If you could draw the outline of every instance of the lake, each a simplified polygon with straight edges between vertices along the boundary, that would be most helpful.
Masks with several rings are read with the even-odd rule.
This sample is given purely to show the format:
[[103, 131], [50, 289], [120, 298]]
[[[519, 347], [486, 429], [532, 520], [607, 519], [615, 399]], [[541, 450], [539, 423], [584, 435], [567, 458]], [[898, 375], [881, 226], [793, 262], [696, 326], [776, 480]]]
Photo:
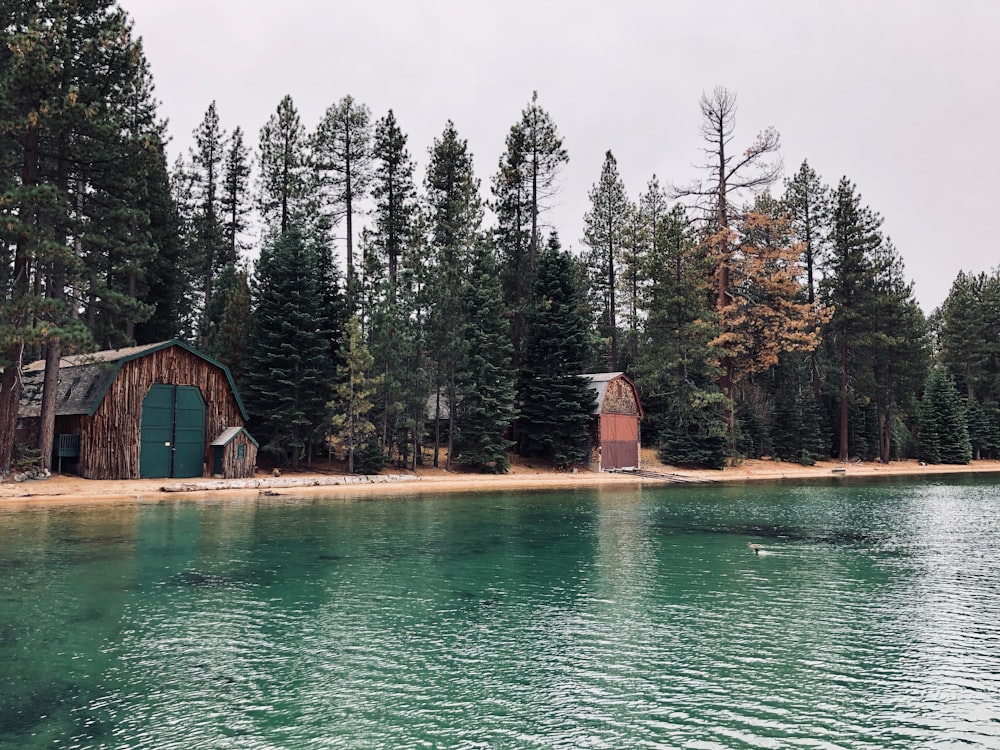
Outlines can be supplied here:
[[0, 506], [0, 748], [733, 748], [907, 748], [1000, 747], [1000, 482], [980, 477], [875, 484], [679, 486], [356, 500], [274, 498], [73, 508]]

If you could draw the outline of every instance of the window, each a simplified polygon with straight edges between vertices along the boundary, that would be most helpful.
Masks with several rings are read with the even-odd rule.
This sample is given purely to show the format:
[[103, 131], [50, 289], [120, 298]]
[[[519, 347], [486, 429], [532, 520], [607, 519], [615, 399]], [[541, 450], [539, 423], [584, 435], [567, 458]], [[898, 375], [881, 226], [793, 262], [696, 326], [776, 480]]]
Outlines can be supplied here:
[[237, 461], [241, 461], [245, 459], [245, 450], [246, 446], [243, 444], [239, 444], [235, 447], [237, 448], [236, 457]]

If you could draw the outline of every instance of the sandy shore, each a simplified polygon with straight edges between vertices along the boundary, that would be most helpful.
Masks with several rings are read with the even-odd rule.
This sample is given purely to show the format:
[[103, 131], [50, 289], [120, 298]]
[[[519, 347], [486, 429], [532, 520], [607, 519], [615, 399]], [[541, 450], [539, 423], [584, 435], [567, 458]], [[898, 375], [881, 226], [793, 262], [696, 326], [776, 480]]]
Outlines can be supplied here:
[[[0, 483], [0, 510], [56, 503], [86, 504], [163, 502], [254, 497], [263, 494], [294, 497], [309, 496], [341, 496], [345, 498], [410, 495], [432, 493], [562, 489], [566, 488], [635, 485], [644, 483], [662, 485], [663, 481], [618, 473], [556, 472], [516, 464], [510, 473], [503, 475], [483, 475], [426, 469], [405, 481], [324, 486], [268, 488], [265, 475], [260, 488], [216, 490], [193, 492], [166, 492], [161, 488], [174, 481], [161, 479], [95, 481], [73, 476], [54, 476], [50, 479]], [[930, 476], [963, 473], [1000, 473], [1000, 461], [977, 461], [967, 466], [922, 465], [914, 461], [893, 462], [887, 465], [861, 463], [843, 464], [823, 461], [812, 467], [769, 461], [749, 460], [740, 465], [719, 471], [679, 469], [661, 465], [653, 460], [644, 460], [646, 470], [671, 474], [688, 481], [721, 482], [758, 482], [828, 480], [835, 478]], [[329, 474], [286, 474], [282, 477], [331, 477]], [[186, 484], [210, 480], [185, 480]]]

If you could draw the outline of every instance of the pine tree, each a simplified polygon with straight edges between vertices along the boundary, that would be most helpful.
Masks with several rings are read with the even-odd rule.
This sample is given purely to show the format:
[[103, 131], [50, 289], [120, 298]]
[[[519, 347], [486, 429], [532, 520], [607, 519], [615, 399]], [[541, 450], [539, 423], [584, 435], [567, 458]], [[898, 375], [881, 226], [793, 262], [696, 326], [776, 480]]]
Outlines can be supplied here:
[[[194, 133], [195, 146], [191, 154], [192, 184], [196, 206], [193, 219], [195, 240], [202, 260], [201, 277], [202, 309], [206, 310], [211, 302], [216, 277], [227, 261], [226, 241], [223, 221], [222, 194], [224, 147], [225, 133], [221, 128], [215, 101], [212, 101], [202, 121]], [[203, 347], [207, 336], [203, 320], [200, 338]]]
[[329, 334], [318, 325], [316, 311], [323, 301], [321, 258], [308, 246], [299, 230], [294, 228], [282, 234], [273, 235], [263, 249], [256, 272], [251, 329], [252, 346], [247, 359], [245, 394], [254, 432], [261, 437], [261, 450], [296, 468], [321, 423], [329, 424], [327, 404], [330, 400], [331, 351]]
[[354, 240], [353, 219], [358, 204], [366, 195], [372, 177], [371, 111], [348, 95], [327, 110], [313, 138], [313, 151], [320, 189], [324, 194], [323, 201], [333, 227], [345, 220], [347, 287], [348, 308], [354, 313], [356, 274], [354, 260]]
[[518, 422], [521, 455], [547, 457], [558, 467], [563, 468], [585, 461], [588, 452], [591, 414], [595, 395], [582, 375], [589, 350], [588, 319], [583, 313], [583, 301], [574, 281], [573, 259], [561, 250], [554, 234], [539, 259], [534, 292], [535, 305], [528, 320], [524, 357], [519, 375], [518, 396], [520, 407]]
[[462, 289], [462, 303], [466, 352], [456, 375], [457, 434], [454, 444], [458, 460], [482, 470], [503, 473], [509, 469], [509, 450], [513, 443], [503, 436], [512, 423], [514, 415], [515, 375], [510, 366], [512, 347], [507, 319], [504, 315], [503, 291], [493, 250], [483, 242], [473, 248], [468, 278]]
[[266, 225], [276, 228], [282, 234], [288, 231], [293, 223], [298, 223], [301, 232], [310, 184], [308, 143], [305, 129], [291, 97], [286, 95], [280, 102], [276, 111], [260, 131], [259, 159], [260, 163], [259, 210]]
[[390, 296], [395, 297], [398, 280], [398, 270], [405, 243], [411, 238], [413, 215], [416, 209], [416, 190], [413, 179], [414, 165], [406, 146], [407, 138], [400, 129], [391, 109], [376, 125], [372, 154], [374, 163], [372, 191], [374, 202], [374, 242], [385, 260]]
[[733, 236], [734, 253], [729, 263], [731, 285], [726, 304], [718, 309], [721, 333], [712, 344], [721, 351], [722, 361], [728, 363], [732, 380], [735, 384], [748, 374], [763, 371], [775, 365], [783, 352], [812, 351], [818, 346], [818, 326], [830, 318], [828, 313], [805, 301], [799, 281], [799, 247], [791, 241], [789, 223], [774, 200], [763, 196], [739, 224], [739, 232]]
[[919, 437], [920, 441], [920, 456], [924, 461], [934, 464], [968, 464], [971, 459], [971, 447], [964, 408], [954, 383], [948, 375], [938, 368], [933, 368], [926, 382], [921, 408]]
[[225, 266], [218, 278], [215, 292], [205, 314], [206, 326], [204, 352], [227, 366], [239, 386], [243, 382], [249, 345], [250, 293], [247, 271], [230, 263]]
[[[391, 111], [376, 124], [373, 146], [374, 164], [372, 190], [374, 205], [369, 256], [366, 260], [365, 272], [372, 290], [370, 323], [368, 337], [370, 350], [375, 359], [373, 372], [381, 373], [382, 379], [375, 400], [373, 419], [378, 429], [378, 441], [385, 455], [391, 459], [402, 454], [401, 446], [408, 444], [409, 404], [417, 400], [417, 394], [409, 393], [405, 384], [413, 381], [412, 365], [419, 352], [419, 336], [414, 336], [413, 327], [417, 324], [406, 259], [414, 238], [417, 213], [416, 192], [413, 176], [414, 165], [406, 146], [407, 140]], [[426, 401], [426, 391], [422, 384], [414, 383], [421, 392], [420, 396]], [[413, 258], [420, 264], [424, 259]]]
[[[703, 212], [704, 230], [703, 239], [704, 251], [712, 256], [715, 262], [716, 306], [720, 313], [730, 302], [732, 284], [730, 277], [734, 248], [731, 222], [741, 212], [737, 201], [747, 194], [753, 195], [767, 188], [776, 181], [781, 171], [781, 162], [777, 155], [780, 139], [776, 130], [767, 127], [743, 152], [732, 148], [735, 129], [736, 94], [721, 86], [715, 88], [711, 97], [703, 94], [699, 102], [702, 117], [701, 134], [705, 144], [703, 148], [706, 158], [703, 168], [708, 178], [685, 187], [673, 187], [673, 196], [694, 199]], [[723, 358], [719, 389], [733, 401], [734, 362]], [[730, 436], [735, 434], [735, 424], [730, 410]]]
[[930, 366], [931, 347], [928, 323], [914, 296], [912, 283], [906, 281], [902, 259], [888, 238], [876, 251], [875, 262], [877, 270], [871, 316], [869, 323], [871, 331], [868, 353], [871, 363], [875, 406], [878, 423], [878, 456], [881, 463], [888, 463], [898, 451], [894, 448], [900, 441], [896, 440], [897, 424], [905, 417], [916, 418], [917, 398]]
[[792, 231], [796, 240], [802, 247], [802, 264], [806, 274], [805, 285], [808, 303], [814, 303], [816, 294], [816, 269], [822, 250], [822, 244], [825, 238], [830, 208], [830, 191], [807, 161], [803, 161], [797, 173], [792, 178], [785, 180], [785, 194], [783, 198], [783, 204], [790, 218]]
[[433, 142], [425, 183], [433, 272], [427, 288], [429, 301], [428, 340], [430, 355], [435, 367], [435, 467], [439, 464], [438, 452], [444, 420], [448, 423], [448, 455], [445, 468], [449, 470], [454, 436], [453, 422], [456, 399], [456, 369], [466, 347], [460, 334], [461, 308], [460, 292], [468, 267], [468, 254], [478, 239], [482, 217], [482, 207], [478, 192], [479, 186], [466, 140], [460, 139], [450, 120], [441, 136]]
[[531, 294], [541, 243], [541, 218], [557, 191], [557, 175], [569, 159], [551, 115], [538, 105], [538, 93], [533, 91], [532, 100], [522, 112], [521, 119], [511, 127], [506, 142], [506, 151], [502, 157], [492, 185], [494, 199], [492, 206], [498, 222], [494, 240], [500, 249], [506, 303], [510, 311], [514, 366], [518, 367], [526, 314], [531, 306]]
[[331, 436], [337, 448], [346, 454], [349, 473], [355, 472], [355, 459], [364, 446], [372, 441], [376, 433], [376, 426], [368, 419], [373, 407], [371, 399], [379, 384], [380, 377], [371, 377], [370, 373], [374, 360], [364, 343], [360, 323], [356, 316], [350, 316], [344, 333], [337, 382], [334, 388], [334, 397], [330, 405], [333, 414], [331, 422], [333, 431]]
[[2, 240], [8, 253], [0, 329], [0, 348], [8, 365], [0, 381], [0, 471], [9, 467], [20, 390], [19, 369], [25, 346], [43, 348], [47, 364], [43, 388], [40, 445], [43, 463], [49, 463], [59, 358], [64, 348], [88, 346], [89, 336], [68, 298], [88, 297], [87, 323], [94, 323], [93, 304], [98, 293], [107, 316], [117, 315], [114, 336], [130, 340], [133, 325], [151, 312], [137, 298], [139, 282], [156, 250], [151, 241], [146, 194], [163, 127], [156, 119], [148, 67], [126, 15], [109, 0], [81, 4], [43, 2], [12, 8], [2, 27], [0, 82], [0, 151], [7, 165], [2, 204]]
[[589, 193], [591, 208], [585, 216], [584, 242], [590, 250], [587, 261], [591, 274], [591, 290], [594, 297], [595, 309], [599, 311], [599, 333], [608, 341], [607, 356], [607, 366], [611, 372], [618, 369], [619, 339], [617, 291], [618, 283], [616, 274], [618, 258], [626, 241], [626, 233], [630, 208], [624, 185], [619, 175], [615, 158], [610, 150], [606, 153], [599, 181], [594, 185]]
[[879, 274], [877, 251], [883, 241], [880, 231], [881, 218], [862, 205], [854, 185], [845, 177], [840, 182], [833, 196], [828, 255], [824, 262], [825, 273], [820, 288], [822, 300], [835, 311], [824, 335], [827, 345], [834, 348], [833, 357], [838, 364], [839, 388], [835, 397], [839, 405], [839, 435], [837, 455], [842, 462], [850, 456], [852, 381], [857, 389], [865, 375], [854, 355], [871, 343], [871, 325], [877, 278]]
[[176, 203], [163, 149], [160, 145], [150, 166], [148, 187], [146, 191], [149, 209], [149, 232], [157, 253], [148, 263], [139, 285], [138, 300], [154, 311], [146, 320], [137, 322], [134, 329], [134, 337], [137, 344], [146, 344], [177, 338], [190, 338], [190, 333], [184, 325], [194, 305], [193, 296], [196, 285], [194, 261], [190, 253], [192, 245], [186, 241], [182, 218]]
[[641, 348], [644, 353], [636, 370], [636, 382], [642, 394], [646, 414], [642, 426], [644, 442], [658, 445], [660, 458], [666, 463], [721, 468], [726, 458], [726, 423], [723, 409], [726, 400], [717, 387], [718, 374], [714, 354], [709, 345], [719, 331], [708, 285], [712, 259], [703, 254], [689, 232], [686, 213], [682, 205], [676, 205], [664, 215], [658, 210], [648, 215], [659, 215], [655, 225], [650, 226], [653, 236], [646, 272], [649, 282], [643, 298], [644, 324], [641, 333]]
[[667, 195], [654, 174], [647, 186], [646, 192], [642, 194], [630, 215], [625, 248], [621, 255], [622, 272], [619, 276], [621, 293], [626, 312], [625, 317], [628, 328], [627, 346], [629, 370], [639, 363], [641, 330], [646, 315], [652, 275], [657, 269], [652, 268], [653, 258], [659, 259], [661, 246], [668, 234], [664, 229], [670, 213]]
[[250, 167], [249, 152], [244, 142], [244, 136], [241, 128], [236, 126], [229, 138], [223, 163], [222, 192], [220, 200], [226, 251], [224, 262], [230, 264], [238, 264], [246, 247], [243, 236], [248, 228]]

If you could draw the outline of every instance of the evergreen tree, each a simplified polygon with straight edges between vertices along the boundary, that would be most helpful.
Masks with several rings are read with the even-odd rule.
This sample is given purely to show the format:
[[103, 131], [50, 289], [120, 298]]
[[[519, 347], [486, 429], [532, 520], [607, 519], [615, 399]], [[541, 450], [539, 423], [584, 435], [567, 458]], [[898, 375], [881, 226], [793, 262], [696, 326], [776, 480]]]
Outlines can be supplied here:
[[492, 185], [494, 200], [492, 206], [497, 218], [495, 241], [500, 251], [506, 303], [510, 311], [514, 367], [518, 367], [526, 315], [531, 306], [531, 294], [541, 243], [541, 218], [557, 191], [557, 180], [560, 170], [569, 160], [552, 117], [539, 105], [537, 92], [533, 92], [532, 100], [522, 112], [521, 119], [511, 127], [506, 140], [506, 150], [502, 157]]
[[241, 127], [236, 127], [230, 136], [223, 163], [222, 192], [220, 200], [226, 252], [224, 262], [230, 264], [238, 264], [246, 247], [243, 238], [248, 226], [249, 202], [249, 184], [251, 172], [248, 149], [244, 142], [244, 136]]
[[323, 202], [334, 227], [345, 220], [347, 284], [348, 308], [354, 313], [356, 277], [354, 258], [353, 218], [359, 201], [365, 197], [371, 180], [372, 164], [372, 139], [370, 110], [348, 95], [327, 110], [313, 138], [313, 149], [320, 189], [324, 194]]
[[626, 320], [628, 328], [628, 339], [626, 349], [631, 370], [639, 361], [641, 330], [646, 315], [652, 275], [658, 270], [653, 267], [655, 257], [657, 263], [661, 257], [662, 244], [670, 233], [663, 228], [669, 220], [670, 210], [666, 193], [654, 174], [631, 214], [627, 235], [626, 251], [622, 253], [622, 272], [620, 276], [622, 297], [626, 310]]
[[416, 190], [413, 178], [414, 165], [406, 146], [407, 138], [400, 129], [391, 109], [376, 125], [372, 153], [374, 162], [372, 192], [374, 203], [374, 242], [385, 261], [390, 298], [395, 298], [398, 281], [399, 262], [412, 231], [413, 216], [416, 209]]
[[247, 272], [230, 263], [224, 267], [218, 279], [215, 292], [205, 314], [206, 324], [205, 353], [228, 366], [238, 385], [243, 382], [248, 351], [248, 328], [250, 317], [250, 292]]
[[261, 450], [296, 468], [318, 428], [318, 423], [329, 424], [327, 404], [330, 400], [330, 379], [331, 363], [330, 338], [316, 312], [325, 297], [321, 287], [322, 259], [308, 246], [299, 230], [293, 228], [285, 233], [273, 235], [263, 249], [257, 266], [251, 332], [254, 345], [248, 350], [245, 393], [254, 432], [261, 437]]
[[[213, 100], [194, 134], [195, 147], [191, 154], [192, 178], [192, 187], [196, 204], [193, 220], [194, 237], [201, 259], [201, 279], [202, 311], [206, 310], [211, 303], [216, 277], [227, 261], [226, 241], [223, 221], [222, 194], [224, 147], [225, 134], [221, 128], [215, 102]], [[205, 345], [207, 333], [203, 319], [200, 336], [201, 346]]]
[[799, 247], [791, 242], [789, 224], [774, 200], [763, 196], [739, 224], [739, 233], [734, 236], [734, 252], [729, 264], [731, 285], [726, 304], [718, 309], [721, 331], [714, 344], [720, 351], [723, 362], [728, 362], [733, 383], [738, 382], [748, 373], [761, 372], [775, 365], [783, 352], [812, 351], [818, 346], [818, 326], [830, 316], [805, 300], [799, 280]]
[[466, 354], [456, 374], [456, 391], [457, 429], [455, 448], [457, 456], [462, 462], [484, 470], [502, 473], [507, 471], [510, 464], [508, 452], [513, 443], [503, 435], [513, 422], [516, 377], [510, 367], [512, 347], [507, 319], [504, 315], [503, 292], [497, 264], [492, 249], [483, 242], [473, 249], [468, 277], [462, 289], [462, 304], [465, 334]]
[[259, 210], [266, 225], [277, 228], [282, 234], [288, 231], [293, 223], [298, 223], [301, 232], [310, 185], [308, 143], [304, 127], [291, 97], [286, 95], [280, 102], [276, 111], [260, 131], [259, 159], [260, 163]]
[[919, 438], [920, 442], [920, 456], [924, 461], [934, 464], [968, 464], [971, 458], [971, 445], [968, 432], [965, 409], [954, 383], [948, 375], [939, 368], [933, 368], [928, 376], [921, 405]]
[[816, 269], [826, 234], [830, 205], [830, 191], [807, 161], [803, 161], [797, 173], [791, 178], [785, 181], [784, 207], [790, 218], [792, 231], [795, 239], [802, 247], [802, 265], [806, 274], [805, 286], [808, 303], [814, 303], [816, 294]]
[[616, 275], [618, 259], [626, 242], [626, 233], [630, 208], [624, 185], [619, 175], [615, 158], [610, 150], [606, 154], [599, 181], [594, 185], [589, 193], [591, 208], [585, 216], [584, 243], [589, 247], [588, 263], [591, 273], [591, 291], [594, 297], [595, 309], [599, 311], [599, 333], [608, 341], [607, 356], [607, 366], [611, 372], [618, 369], [619, 340], [617, 295], [618, 283]]
[[48, 2], [10, 8], [2, 28], [0, 80], [0, 151], [9, 167], [4, 172], [0, 229], [7, 259], [0, 329], [0, 348], [7, 366], [0, 380], [0, 471], [9, 466], [20, 391], [19, 367], [26, 347], [43, 347], [46, 360], [39, 445], [45, 465], [50, 460], [58, 365], [63, 350], [88, 346], [89, 336], [78, 316], [80, 296], [88, 302], [85, 320], [93, 330], [97, 298], [108, 316], [116, 314], [116, 335], [130, 340], [134, 324], [152, 311], [137, 300], [139, 283], [156, 249], [150, 238], [147, 190], [162, 135], [162, 124], [157, 121], [147, 64], [126, 15], [109, 0], [77, 4]]
[[[806, 276], [805, 281], [806, 301], [811, 305], [816, 303], [817, 271], [823, 252], [823, 244], [828, 234], [830, 207], [830, 191], [807, 161], [803, 161], [798, 172], [791, 178], [785, 181], [784, 208], [790, 219], [793, 236], [802, 249], [802, 263]], [[810, 369], [809, 376], [815, 400], [819, 402], [821, 395], [821, 383], [819, 349], [814, 349], [810, 356]]]
[[136, 344], [146, 344], [177, 338], [190, 338], [190, 331], [184, 326], [194, 305], [192, 297], [196, 286], [194, 263], [190, 253], [191, 245], [186, 240], [183, 221], [173, 194], [173, 187], [167, 168], [164, 151], [160, 145], [151, 161], [148, 187], [146, 191], [149, 209], [149, 229], [152, 241], [157, 251], [154, 257], [148, 262], [138, 290], [138, 301], [154, 310], [147, 320], [136, 322], [134, 336]]
[[914, 423], [918, 406], [918, 396], [930, 366], [930, 336], [927, 321], [913, 294], [913, 284], [906, 281], [902, 259], [888, 238], [876, 251], [875, 262], [877, 270], [872, 308], [873, 314], [869, 322], [871, 333], [867, 354], [871, 361], [874, 401], [877, 421], [879, 461], [886, 463], [899, 454], [898, 447], [902, 442], [897, 434], [897, 426], [907, 417]]
[[[422, 398], [426, 404], [426, 390], [423, 384], [414, 381], [411, 369], [419, 353], [419, 336], [413, 334], [417, 321], [414, 295], [405, 259], [413, 255], [407, 252], [414, 239], [417, 214], [416, 191], [413, 175], [414, 165], [406, 146], [407, 141], [391, 110], [376, 125], [373, 146], [373, 176], [371, 193], [374, 202], [369, 250], [365, 258], [365, 273], [370, 289], [368, 338], [370, 350], [375, 359], [373, 371], [381, 374], [380, 385], [374, 399], [375, 405], [372, 418], [378, 428], [378, 443], [384, 457], [402, 459], [402, 446], [409, 444], [412, 427], [412, 410], [406, 406]], [[404, 383], [413, 383], [420, 393], [408, 393]], [[419, 265], [425, 259], [412, 257]]]
[[454, 434], [453, 423], [457, 393], [456, 388], [456, 370], [465, 349], [460, 323], [462, 315], [460, 293], [468, 268], [469, 251], [478, 240], [482, 218], [482, 207], [478, 193], [479, 187], [466, 141], [460, 138], [450, 120], [441, 137], [434, 140], [425, 183], [433, 272], [427, 290], [429, 300], [428, 345], [435, 368], [435, 467], [439, 464], [438, 451], [444, 419], [447, 423], [448, 437], [448, 455], [445, 468], [450, 468]]
[[684, 206], [676, 205], [664, 214], [659, 209], [646, 215], [660, 217], [650, 228], [653, 237], [646, 270], [649, 283], [643, 298], [644, 325], [641, 334], [641, 347], [644, 354], [636, 370], [636, 382], [642, 394], [646, 414], [642, 426], [644, 442], [658, 445], [660, 458], [666, 463], [721, 468], [726, 456], [725, 398], [717, 388], [718, 372], [710, 343], [718, 331], [708, 283], [711, 275], [712, 259], [703, 254], [691, 235]]
[[371, 399], [379, 384], [379, 378], [369, 376], [374, 360], [364, 343], [360, 323], [356, 316], [350, 316], [344, 333], [337, 382], [334, 388], [334, 398], [330, 405], [332, 409], [332, 438], [336, 446], [346, 454], [349, 473], [355, 472], [355, 458], [368, 443], [372, 442], [376, 434], [376, 426], [368, 419], [373, 407]]
[[[720, 313], [730, 302], [732, 284], [730, 274], [735, 250], [731, 222], [741, 212], [737, 201], [747, 194], [753, 195], [767, 188], [776, 181], [781, 171], [781, 162], [777, 155], [780, 139], [776, 130], [767, 127], [743, 152], [732, 148], [735, 129], [736, 94], [721, 86], [715, 88], [711, 97], [703, 94], [699, 102], [702, 117], [701, 134], [705, 143], [703, 150], [707, 158], [703, 168], [708, 177], [685, 187], [674, 187], [674, 197], [694, 199], [703, 212], [704, 231], [702, 240], [704, 251], [712, 256], [715, 264], [716, 306]], [[734, 362], [724, 357], [721, 368], [720, 389], [732, 401], [734, 382]], [[733, 436], [736, 428], [729, 410], [729, 433]]]
[[989, 458], [1000, 455], [1000, 348], [1000, 271], [989, 274], [983, 273], [973, 275], [961, 271], [953, 283], [947, 298], [936, 313], [939, 360], [954, 380], [964, 397], [969, 417], [969, 431], [975, 458]]
[[838, 367], [839, 388], [835, 396], [839, 406], [837, 455], [842, 462], [850, 456], [850, 422], [853, 381], [856, 391], [865, 374], [854, 355], [870, 344], [876, 281], [879, 274], [877, 251], [883, 240], [879, 230], [881, 218], [862, 205], [854, 185], [845, 177], [840, 182], [833, 196], [828, 255], [824, 262], [825, 272], [820, 289], [824, 303], [835, 311], [826, 331], [825, 338]]
[[539, 259], [534, 292], [535, 305], [528, 320], [524, 357], [519, 375], [518, 396], [520, 411], [518, 422], [521, 455], [549, 458], [558, 467], [564, 468], [585, 461], [589, 448], [589, 428], [595, 395], [582, 375], [589, 348], [588, 334], [589, 320], [582, 313], [583, 301], [575, 284], [573, 262], [569, 255], [561, 250], [554, 234]]
[[1000, 403], [1000, 270], [991, 274], [981, 273], [976, 275], [960, 272], [953, 283], [948, 295], [937, 314], [939, 321], [938, 341], [941, 360], [967, 399], [975, 399], [982, 403]]

